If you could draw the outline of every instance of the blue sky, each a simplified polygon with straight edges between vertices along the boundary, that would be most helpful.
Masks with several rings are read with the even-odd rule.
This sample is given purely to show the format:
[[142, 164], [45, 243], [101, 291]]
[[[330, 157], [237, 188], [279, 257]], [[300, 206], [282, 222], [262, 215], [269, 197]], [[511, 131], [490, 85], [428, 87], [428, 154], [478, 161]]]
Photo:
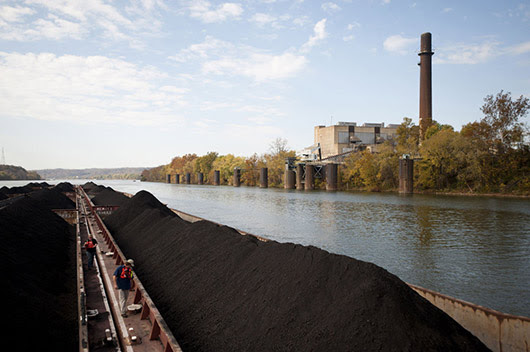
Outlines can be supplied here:
[[268, 152], [270, 143], [278, 137], [287, 139], [289, 148], [297, 150], [313, 144], [313, 126], [334, 124], [339, 121], [401, 123], [406, 115], [418, 124], [419, 78], [418, 55], [420, 34], [431, 31], [433, 44], [433, 119], [459, 130], [463, 124], [481, 119], [480, 108], [486, 95], [508, 90], [515, 97], [530, 96], [530, 1], [453, 1], [343, 0], [327, 1], [277, 0], [218, 2], [212, 1], [172, 1], [38, 0], [16, 1], [0, 0], [0, 147], [4, 148], [6, 163], [23, 166], [27, 169], [150, 166], [168, 163], [173, 156], [189, 153], [204, 154], [210, 151], [246, 156]]

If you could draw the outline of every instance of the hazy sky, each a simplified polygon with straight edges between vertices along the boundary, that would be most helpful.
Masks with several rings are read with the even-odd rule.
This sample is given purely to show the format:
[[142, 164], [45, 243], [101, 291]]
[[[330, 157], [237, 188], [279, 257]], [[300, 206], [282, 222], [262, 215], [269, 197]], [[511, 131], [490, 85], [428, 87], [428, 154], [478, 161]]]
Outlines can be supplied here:
[[267, 152], [272, 141], [278, 137], [288, 139], [288, 147], [298, 150], [313, 144], [313, 127], [342, 121], [400, 123], [406, 115], [418, 124], [419, 78], [418, 55], [420, 34], [431, 31], [433, 43], [433, 119], [459, 130], [463, 124], [481, 119], [480, 108], [486, 95], [505, 91], [530, 97], [530, 1], [456, 1], [340, 0], [330, 1], [274, 0], [221, 2], [207, 1], [168, 1], [42, 0], [12, 1], [0, 0], [0, 147], [4, 147], [6, 163], [23, 166], [27, 169], [150, 166], [165, 164], [174, 156], [192, 153], [203, 155], [210, 151], [246, 156]]

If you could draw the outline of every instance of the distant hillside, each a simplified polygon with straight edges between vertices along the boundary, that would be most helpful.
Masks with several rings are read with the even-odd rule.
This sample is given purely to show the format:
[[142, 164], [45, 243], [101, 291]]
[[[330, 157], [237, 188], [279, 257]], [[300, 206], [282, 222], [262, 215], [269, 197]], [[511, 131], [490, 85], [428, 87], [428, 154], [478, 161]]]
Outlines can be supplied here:
[[77, 169], [54, 169], [34, 170], [46, 179], [73, 179], [77, 178], [82, 179], [139, 179], [141, 172], [147, 168], [141, 167], [127, 167], [123, 168], [99, 168]]
[[0, 165], [0, 180], [40, 180], [41, 176], [37, 172], [33, 171], [29, 171], [29, 172], [22, 167], [18, 166], [8, 165]]

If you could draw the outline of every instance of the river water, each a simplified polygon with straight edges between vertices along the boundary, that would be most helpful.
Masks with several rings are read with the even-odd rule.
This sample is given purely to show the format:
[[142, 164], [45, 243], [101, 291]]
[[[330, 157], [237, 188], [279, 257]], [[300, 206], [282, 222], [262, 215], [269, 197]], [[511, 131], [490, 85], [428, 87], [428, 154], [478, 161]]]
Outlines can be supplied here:
[[[99, 180], [93, 182], [111, 187], [116, 190], [134, 194], [140, 190], [147, 190], [168, 206], [175, 209], [280, 242], [290, 242], [319, 247], [329, 252], [345, 255], [379, 265], [407, 282], [509, 314], [530, 316], [530, 201], [526, 199], [476, 196], [411, 195], [288, 190], [268, 188], [197, 185], [183, 185], [122, 180]], [[0, 182], [9, 187], [25, 184], [29, 181]], [[67, 180], [73, 184], [84, 184], [88, 180]], [[52, 185], [63, 181], [46, 181]]]

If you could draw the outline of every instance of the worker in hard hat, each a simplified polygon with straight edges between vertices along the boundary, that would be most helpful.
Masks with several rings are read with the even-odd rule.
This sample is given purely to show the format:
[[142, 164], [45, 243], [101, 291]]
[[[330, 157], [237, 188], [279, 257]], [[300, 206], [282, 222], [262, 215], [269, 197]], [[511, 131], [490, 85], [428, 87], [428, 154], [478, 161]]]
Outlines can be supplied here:
[[135, 285], [134, 278], [134, 271], [133, 273], [134, 262], [132, 259], [128, 259], [124, 264], [117, 267], [114, 273], [115, 289], [117, 289], [119, 293], [119, 301], [121, 314], [123, 317], [127, 317], [127, 302], [129, 294], [129, 291], [134, 290]]
[[88, 269], [90, 269], [93, 267], [94, 259], [95, 255], [96, 257], [96, 247], [98, 242], [97, 241], [92, 235], [93, 234], [89, 234], [87, 240], [84, 244], [85, 250], [86, 248], [87, 257]]

